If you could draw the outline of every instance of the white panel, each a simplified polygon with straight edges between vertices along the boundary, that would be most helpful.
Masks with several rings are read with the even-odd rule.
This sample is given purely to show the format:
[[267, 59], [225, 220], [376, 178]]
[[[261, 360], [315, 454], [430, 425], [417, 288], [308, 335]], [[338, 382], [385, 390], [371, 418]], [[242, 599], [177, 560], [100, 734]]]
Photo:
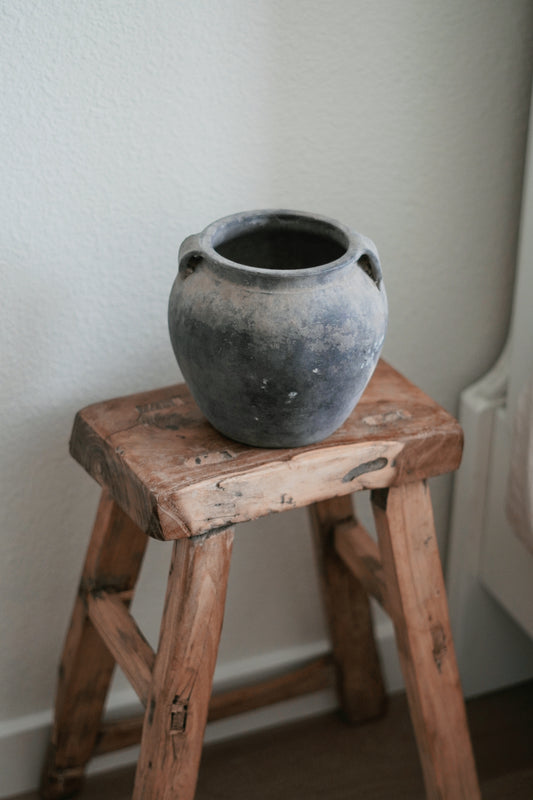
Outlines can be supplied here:
[[466, 695], [473, 696], [533, 677], [533, 643], [489, 593], [479, 578], [480, 551], [486, 527], [486, 509], [489, 502], [489, 478], [494, 437], [494, 419], [505, 398], [508, 359], [505, 353], [490, 374], [462, 394], [460, 418], [465, 434], [465, 447], [463, 461], [455, 482], [449, 554], [447, 566], [447, 586], [451, 621], [462, 683]]
[[528, 634], [533, 638], [533, 553], [526, 548], [514, 533], [505, 516], [505, 494], [510, 448], [510, 437], [505, 411], [500, 411], [496, 418], [494, 447], [491, 473], [488, 484], [488, 500], [485, 518], [485, 529], [481, 548], [480, 575], [484, 584]]
[[528, 151], [528, 162], [525, 177], [519, 253], [510, 340], [507, 406], [499, 411], [495, 419], [494, 446], [492, 451], [485, 520], [485, 532], [482, 544], [480, 570], [484, 584], [519, 624], [533, 637], [533, 556], [517, 538], [505, 516], [505, 498], [511, 453], [511, 432], [517, 397], [524, 384], [533, 378], [533, 130], [533, 108], [532, 104], [530, 123]]
[[510, 336], [504, 353], [492, 371], [483, 379], [463, 393], [460, 418], [465, 431], [466, 440], [464, 461], [455, 484], [448, 578], [448, 585], [452, 622], [461, 673], [468, 693], [475, 693], [533, 677], [533, 613], [533, 556], [516, 537], [505, 516], [505, 496], [508, 477], [511, 441], [510, 430], [518, 392], [533, 373], [533, 183], [533, 106], [530, 126], [528, 164], [525, 174], [519, 253]]

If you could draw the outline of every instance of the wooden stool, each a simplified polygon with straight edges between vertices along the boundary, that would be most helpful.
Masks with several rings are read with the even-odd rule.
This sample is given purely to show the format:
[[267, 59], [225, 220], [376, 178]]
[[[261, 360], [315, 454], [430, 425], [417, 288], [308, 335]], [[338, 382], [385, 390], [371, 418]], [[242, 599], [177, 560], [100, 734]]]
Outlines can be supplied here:
[[[43, 774], [42, 796], [48, 800], [69, 796], [80, 788], [86, 763], [94, 755], [141, 741], [133, 800], [193, 800], [206, 721], [323, 687], [329, 678], [326, 658], [287, 677], [211, 698], [212, 681], [222, 623], [234, 524], [275, 512], [310, 505], [331, 637], [338, 692], [343, 712], [349, 721], [363, 721], [383, 712], [385, 696], [371, 624], [368, 594], [374, 595], [393, 620], [428, 799], [473, 800], [480, 797], [449, 623], [446, 598], [426, 478], [457, 469], [461, 458], [462, 434], [458, 423], [432, 400], [382, 361], [358, 406], [344, 426], [325, 442], [295, 449], [275, 450], [253, 448], [225, 439], [204, 420], [184, 384], [92, 405], [76, 415], [70, 452], [104, 488], [62, 657], [50, 750]], [[158, 649], [155, 654], [128, 611], [147, 542], [147, 535], [174, 543]], [[101, 725], [102, 712], [115, 661], [121, 666], [145, 707], [145, 718]], [[350, 493], [370, 488], [379, 547], [353, 515]]]

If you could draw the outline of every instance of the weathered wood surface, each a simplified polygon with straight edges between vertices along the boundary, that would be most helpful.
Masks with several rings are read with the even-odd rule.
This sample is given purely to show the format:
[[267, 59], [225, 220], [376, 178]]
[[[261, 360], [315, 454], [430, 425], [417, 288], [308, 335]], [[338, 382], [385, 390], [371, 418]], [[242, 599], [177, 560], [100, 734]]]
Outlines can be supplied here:
[[359, 521], [355, 523], [348, 521], [336, 525], [334, 534], [336, 551], [353, 574], [361, 582], [367, 593], [373, 596], [390, 615], [391, 613], [390, 604], [378, 546], [364, 527]]
[[421, 760], [428, 800], [479, 800], [480, 796], [449, 621], [445, 588], [441, 568], [429, 491], [425, 482], [418, 482], [371, 493], [378, 535], [380, 552], [410, 708], [411, 715]]
[[223, 616], [234, 530], [229, 529], [214, 535], [176, 541], [174, 545], [158, 649], [142, 735], [140, 756], [137, 768], [133, 800], [193, 800], [201, 753]]
[[140, 743], [142, 734], [142, 730], [144, 719], [144, 713], [122, 719], [105, 721], [99, 731], [93, 754], [95, 756], [134, 746]]
[[284, 701], [310, 693], [320, 691], [333, 685], [334, 681], [333, 659], [328, 655], [314, 660], [310, 663], [282, 675], [253, 684], [214, 694], [209, 705], [208, 721], [216, 721], [233, 715], [240, 714], [272, 704]]
[[[331, 655], [325, 655], [303, 666], [281, 675], [238, 688], [217, 693], [212, 696], [209, 705], [208, 722], [215, 721], [315, 692], [331, 687], [334, 683], [334, 663]], [[94, 754], [102, 754], [137, 744], [141, 739], [144, 715], [138, 715], [131, 718], [105, 723], [100, 730]]]
[[379, 488], [417, 480], [456, 469], [461, 459], [462, 433], [458, 423], [436, 403], [387, 364], [381, 361], [366, 391], [348, 421], [325, 442], [294, 449], [256, 449], [227, 439], [210, 427], [183, 384], [99, 403], [81, 410], [76, 417], [71, 440], [71, 452], [93, 478], [109, 489], [115, 499], [141, 528], [158, 539], [177, 539], [221, 528], [276, 511], [281, 511], [365, 488]]
[[360, 582], [349, 570], [336, 552], [335, 545], [335, 529], [342, 522], [355, 526], [351, 497], [343, 496], [314, 504], [310, 510], [317, 561], [337, 672], [337, 691], [342, 712], [347, 721], [357, 723], [377, 716], [385, 710], [386, 697], [372, 625], [368, 596]]
[[89, 616], [94, 626], [133, 687], [142, 703], [146, 706], [150, 688], [155, 657], [154, 652], [135, 622], [119, 595], [108, 593], [103, 591], [95, 594], [90, 594], [87, 599]]
[[98, 733], [105, 700], [115, 663], [114, 659], [87, 616], [86, 596], [90, 591], [107, 590], [132, 594], [141, 565], [148, 538], [124, 513], [104, 490], [101, 498], [81, 578], [79, 595], [76, 599], [60, 665], [51, 743], [42, 776], [41, 795], [46, 800], [67, 797], [81, 786], [85, 766], [92, 754]]

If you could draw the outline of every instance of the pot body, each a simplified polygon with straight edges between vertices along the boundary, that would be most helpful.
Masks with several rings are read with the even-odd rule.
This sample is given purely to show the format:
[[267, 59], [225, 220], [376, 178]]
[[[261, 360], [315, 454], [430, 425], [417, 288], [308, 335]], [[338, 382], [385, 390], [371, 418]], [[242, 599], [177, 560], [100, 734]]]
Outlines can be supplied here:
[[261, 211], [235, 215], [215, 222], [198, 235], [186, 238], [180, 249], [180, 267], [170, 295], [168, 320], [171, 341], [181, 371], [198, 405], [212, 425], [229, 438], [252, 445], [266, 447], [294, 447], [320, 441], [340, 427], [355, 406], [375, 369], [385, 336], [387, 324], [387, 301], [377, 252], [371, 241], [324, 217], [289, 211]]

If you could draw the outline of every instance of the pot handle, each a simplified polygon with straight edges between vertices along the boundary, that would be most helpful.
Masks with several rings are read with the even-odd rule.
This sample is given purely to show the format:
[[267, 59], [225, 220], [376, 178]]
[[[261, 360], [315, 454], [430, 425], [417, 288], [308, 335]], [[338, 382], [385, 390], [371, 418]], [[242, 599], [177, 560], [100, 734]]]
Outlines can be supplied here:
[[358, 265], [372, 280], [379, 290], [382, 282], [382, 271], [379, 256], [376, 248], [373, 242], [368, 238], [357, 234], [357, 240], [356, 261]]
[[191, 275], [195, 270], [198, 264], [203, 258], [198, 234], [194, 234], [187, 237], [182, 243], [179, 249], [179, 268], [178, 273], [180, 277], [184, 279]]

